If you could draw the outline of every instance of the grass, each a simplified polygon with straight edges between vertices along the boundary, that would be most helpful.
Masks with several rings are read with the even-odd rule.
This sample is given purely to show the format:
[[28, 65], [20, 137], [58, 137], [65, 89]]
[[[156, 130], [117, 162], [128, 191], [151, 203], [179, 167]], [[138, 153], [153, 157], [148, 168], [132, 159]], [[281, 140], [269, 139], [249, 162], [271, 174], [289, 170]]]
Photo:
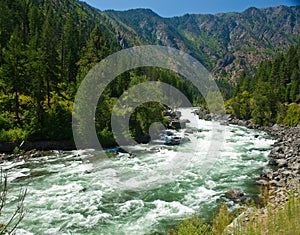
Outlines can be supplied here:
[[265, 209], [265, 214], [258, 214], [255, 211], [249, 214], [249, 220], [246, 226], [242, 226], [237, 228], [234, 234], [243, 234], [258, 235], [262, 234], [287, 235], [300, 235], [300, 197], [296, 197], [293, 192], [289, 197], [288, 201], [284, 203], [284, 207], [279, 207], [276, 211], [270, 203]]
[[220, 235], [224, 234], [241, 235], [300, 235], [300, 197], [293, 193], [291, 193], [288, 199], [283, 206], [279, 206], [274, 210], [274, 205], [268, 204], [265, 208], [259, 209], [247, 210], [246, 216], [237, 217], [234, 221], [234, 226], [232, 226], [230, 230], [225, 228], [233, 221], [233, 216], [230, 214], [226, 205], [221, 205], [218, 215], [214, 218], [212, 223], [210, 224], [204, 222], [196, 215], [186, 219], [179, 223], [176, 230], [170, 230], [167, 235]]

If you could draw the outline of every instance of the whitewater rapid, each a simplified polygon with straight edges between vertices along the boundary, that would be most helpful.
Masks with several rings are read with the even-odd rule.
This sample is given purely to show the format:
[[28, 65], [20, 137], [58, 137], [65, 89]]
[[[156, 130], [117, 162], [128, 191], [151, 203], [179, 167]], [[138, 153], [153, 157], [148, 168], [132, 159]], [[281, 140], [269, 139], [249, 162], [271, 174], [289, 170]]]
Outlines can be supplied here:
[[[140, 235], [156, 232], [165, 232], [183, 218], [195, 213], [204, 218], [209, 218], [217, 206], [223, 201], [233, 207], [237, 206], [231, 201], [225, 198], [224, 194], [228, 189], [239, 188], [249, 195], [258, 193], [258, 189], [254, 185], [255, 181], [266, 167], [268, 160], [267, 156], [274, 141], [264, 133], [242, 127], [229, 125], [225, 127], [219, 123], [200, 120], [189, 109], [181, 109], [183, 119], [189, 119], [188, 129], [194, 128], [192, 133], [182, 129], [179, 134], [184, 135], [189, 138], [190, 142], [176, 146], [168, 146], [152, 144], [147, 144], [131, 147], [132, 154], [123, 153], [111, 154], [109, 158], [94, 150], [80, 150], [68, 152], [61, 152], [55, 151], [48, 156], [26, 160], [4, 162], [0, 166], [8, 174], [9, 186], [8, 203], [4, 214], [12, 212], [16, 205], [17, 196], [22, 188], [27, 188], [28, 192], [25, 201], [26, 216], [20, 225], [17, 234], [91, 234], [99, 235], [120, 234]], [[219, 138], [219, 148], [212, 147], [211, 143]], [[4, 216], [1, 222], [5, 222]]]

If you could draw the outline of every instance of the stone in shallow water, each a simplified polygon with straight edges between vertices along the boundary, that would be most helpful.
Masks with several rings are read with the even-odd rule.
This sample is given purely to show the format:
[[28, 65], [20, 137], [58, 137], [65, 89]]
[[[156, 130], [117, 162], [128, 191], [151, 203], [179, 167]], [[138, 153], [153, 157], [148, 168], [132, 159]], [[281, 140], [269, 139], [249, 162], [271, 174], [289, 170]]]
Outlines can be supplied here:
[[226, 197], [233, 200], [236, 200], [244, 196], [244, 192], [241, 189], [235, 188], [231, 189], [229, 189], [225, 194]]

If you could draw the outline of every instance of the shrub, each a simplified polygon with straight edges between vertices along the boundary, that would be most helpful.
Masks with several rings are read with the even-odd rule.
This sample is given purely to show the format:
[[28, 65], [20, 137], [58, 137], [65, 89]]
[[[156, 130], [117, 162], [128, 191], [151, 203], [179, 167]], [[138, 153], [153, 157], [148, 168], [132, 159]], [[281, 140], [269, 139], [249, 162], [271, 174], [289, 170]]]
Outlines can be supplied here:
[[300, 228], [299, 220], [300, 216], [300, 198], [295, 197], [293, 193], [289, 196], [288, 201], [284, 205], [276, 210], [275, 211], [271, 204], [267, 206], [267, 214], [263, 217], [257, 215], [257, 212], [253, 212], [253, 213], [249, 215], [249, 222], [242, 228], [240, 228], [240, 232], [235, 234], [276, 234], [280, 235], [299, 234]]
[[290, 105], [289, 106], [286, 115], [283, 121], [284, 124], [287, 125], [291, 126], [295, 126], [299, 123], [300, 117], [300, 108], [298, 104], [294, 103]]
[[9, 120], [6, 119], [8, 118], [6, 118], [2, 115], [0, 115], [0, 129], [2, 130], [6, 130], [10, 128]]
[[27, 139], [28, 135], [27, 131], [23, 129], [19, 128], [13, 128], [15, 129], [3, 130], [3, 128], [0, 132], [0, 141], [9, 142], [17, 142], [22, 141]]
[[179, 223], [177, 231], [172, 230], [168, 232], [168, 235], [204, 235], [202, 234], [212, 235], [212, 229], [211, 225], [208, 224], [203, 221], [195, 214], [190, 218], [186, 219]]
[[[273, 205], [268, 205], [266, 208], [267, 213], [262, 216], [261, 211], [253, 210], [247, 216], [247, 222], [244, 222], [238, 219], [235, 224], [232, 231], [228, 233], [229, 234], [240, 235], [251, 234], [255, 235], [260, 234], [284, 235], [299, 234], [300, 228], [299, 217], [300, 219], [300, 197], [296, 197], [292, 192], [282, 208], [278, 204], [278, 209], [274, 210]], [[190, 218], [186, 219], [179, 223], [177, 231], [169, 230], [168, 235], [213, 235], [227, 234], [228, 232], [224, 231], [231, 222], [233, 218], [230, 214], [226, 205], [222, 205], [217, 216], [213, 220], [212, 226], [204, 222], [195, 215]]]

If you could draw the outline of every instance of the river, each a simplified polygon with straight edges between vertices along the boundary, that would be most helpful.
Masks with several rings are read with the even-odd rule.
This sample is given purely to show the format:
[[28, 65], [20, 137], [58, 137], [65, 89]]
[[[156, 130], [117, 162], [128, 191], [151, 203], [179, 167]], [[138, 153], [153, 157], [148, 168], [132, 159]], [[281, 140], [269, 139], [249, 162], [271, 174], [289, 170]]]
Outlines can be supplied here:
[[[98, 235], [121, 234], [138, 235], [160, 232], [164, 233], [181, 219], [194, 213], [198, 214], [204, 218], [209, 218], [217, 206], [224, 200], [233, 208], [238, 206], [223, 196], [227, 190], [233, 188], [241, 188], [247, 195], [258, 194], [258, 189], [254, 184], [262, 170], [266, 168], [268, 160], [267, 156], [274, 141], [264, 133], [242, 127], [230, 125], [225, 127], [218, 123], [199, 120], [191, 113], [192, 109], [182, 109], [182, 118], [191, 120], [187, 128], [194, 127], [198, 130], [185, 135], [192, 141], [176, 146], [169, 146], [154, 144], [148, 144], [131, 147], [133, 154], [123, 153], [116, 154], [110, 153], [110, 157], [104, 157], [102, 153], [92, 150], [80, 150], [69, 152], [54, 152], [48, 156], [21, 161], [8, 161], [1, 164], [2, 169], [8, 173], [9, 185], [8, 203], [4, 212], [11, 212], [15, 207], [18, 194], [22, 188], [27, 188], [28, 192], [25, 201], [26, 216], [20, 225], [17, 234], [93, 234]], [[215, 132], [222, 134], [225, 128], [223, 145], [217, 151], [211, 161], [206, 161], [207, 155], [211, 140], [218, 137], [211, 135]], [[180, 130], [182, 135], [187, 130]]]

